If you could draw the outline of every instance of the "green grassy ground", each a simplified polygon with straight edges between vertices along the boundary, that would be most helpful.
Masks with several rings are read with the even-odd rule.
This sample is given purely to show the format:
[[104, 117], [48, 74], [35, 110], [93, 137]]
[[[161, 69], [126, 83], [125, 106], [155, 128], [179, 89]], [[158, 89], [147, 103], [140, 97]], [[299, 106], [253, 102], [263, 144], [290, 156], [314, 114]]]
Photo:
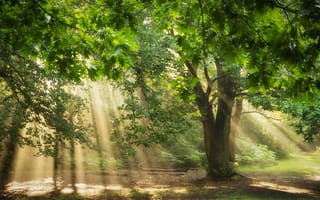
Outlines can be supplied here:
[[295, 174], [300, 175], [320, 175], [320, 151], [315, 151], [317, 152], [309, 153], [291, 154], [290, 157], [284, 160], [278, 161], [275, 165], [262, 168], [263, 167], [255, 166], [239, 166], [237, 169], [239, 173], [249, 174], [251, 173], [255, 173], [255, 174], [259, 173], [282, 174], [286, 174], [291, 175]]

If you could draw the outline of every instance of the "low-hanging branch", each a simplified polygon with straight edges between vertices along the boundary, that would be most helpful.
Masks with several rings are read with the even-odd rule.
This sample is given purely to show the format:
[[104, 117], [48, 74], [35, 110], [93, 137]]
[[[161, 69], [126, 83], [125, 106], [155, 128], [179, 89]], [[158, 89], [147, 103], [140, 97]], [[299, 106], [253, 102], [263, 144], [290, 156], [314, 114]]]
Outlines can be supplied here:
[[278, 118], [274, 118], [267, 115], [261, 112], [257, 111], [244, 111], [246, 112], [241, 112], [241, 114], [250, 114], [254, 113], [259, 114], [265, 117], [265, 118], [275, 120], [280, 121], [282, 120]]

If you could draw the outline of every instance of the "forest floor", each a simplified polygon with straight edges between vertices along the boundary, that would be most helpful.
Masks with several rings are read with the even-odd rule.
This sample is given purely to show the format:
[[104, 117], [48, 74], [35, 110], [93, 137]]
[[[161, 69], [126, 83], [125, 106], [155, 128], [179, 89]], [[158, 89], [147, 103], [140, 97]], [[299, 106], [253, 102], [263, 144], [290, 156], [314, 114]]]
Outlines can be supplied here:
[[[205, 170], [196, 170], [180, 171], [176, 169], [144, 169], [137, 171], [119, 171], [102, 175], [106, 179], [105, 186], [100, 185], [90, 184], [90, 180], [85, 184], [77, 184], [78, 192], [77, 194], [68, 193], [72, 190], [68, 184], [59, 194], [53, 193], [48, 193], [40, 194], [46, 189], [45, 184], [51, 184], [50, 181], [40, 183], [38, 182], [26, 182], [27, 187], [23, 187], [24, 184], [10, 185], [16, 189], [2, 194], [0, 199], [33, 200], [48, 199], [57, 200], [72, 199], [77, 200], [128, 199], [144, 200], [147, 199], [241, 199], [320, 199], [320, 174], [316, 176], [297, 174], [268, 174], [263, 172], [246, 174], [228, 179], [212, 180], [205, 178]], [[96, 174], [88, 174], [93, 179], [95, 179]], [[113, 183], [108, 181], [113, 180]], [[114, 180], [117, 180], [117, 185]]]
[[[259, 165], [235, 167], [240, 175], [227, 179], [207, 179], [205, 169], [173, 169], [175, 168], [137, 166], [129, 169], [111, 170], [102, 172], [94, 171], [77, 172], [76, 185], [77, 193], [73, 192], [70, 175], [70, 171], [64, 171], [64, 180], [58, 179], [59, 192], [53, 192], [53, 182], [52, 178], [28, 179], [11, 182], [8, 186], [6, 192], [0, 192], [0, 200], [102, 200], [106, 199], [117, 200], [124, 200], [128, 199], [141, 200], [156, 200], [179, 199], [183, 200], [206, 199], [254, 199], [258, 200], [263, 199], [320, 199], [320, 151], [313, 153], [293, 154], [288, 158], [266, 166]], [[23, 174], [28, 178], [28, 171], [24, 171]]]

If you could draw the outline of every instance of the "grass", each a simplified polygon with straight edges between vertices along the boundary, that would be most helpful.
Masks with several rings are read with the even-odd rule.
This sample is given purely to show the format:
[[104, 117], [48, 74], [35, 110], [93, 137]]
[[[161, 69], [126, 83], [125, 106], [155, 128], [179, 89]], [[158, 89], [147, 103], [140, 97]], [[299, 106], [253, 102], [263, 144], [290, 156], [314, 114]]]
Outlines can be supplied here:
[[292, 154], [289, 158], [282, 160], [278, 161], [275, 165], [262, 168], [257, 166], [239, 166], [237, 169], [239, 173], [249, 174], [250, 173], [258, 173], [279, 174], [286, 174], [290, 175], [291, 174], [310, 175], [314, 175], [318, 174], [319, 176], [320, 168], [320, 151], [316, 151], [318, 152], [310, 153]]

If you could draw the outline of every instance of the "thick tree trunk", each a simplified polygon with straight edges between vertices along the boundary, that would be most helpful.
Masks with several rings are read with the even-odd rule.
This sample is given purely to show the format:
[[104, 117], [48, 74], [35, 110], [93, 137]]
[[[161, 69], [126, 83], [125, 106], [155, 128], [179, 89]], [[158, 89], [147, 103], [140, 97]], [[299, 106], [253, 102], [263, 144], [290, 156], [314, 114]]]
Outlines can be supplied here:
[[229, 146], [230, 152], [229, 158], [231, 162], [235, 162], [235, 141], [237, 133], [239, 129], [238, 128], [241, 115], [242, 110], [243, 100], [242, 98], [238, 98], [240, 99], [236, 99], [235, 106], [235, 111], [232, 117], [232, 121], [230, 135], [230, 142]]
[[[229, 161], [229, 137], [231, 126], [231, 122], [232, 108], [234, 101], [234, 84], [232, 78], [223, 72], [222, 67], [218, 61], [216, 63], [218, 77], [220, 77], [218, 80], [218, 91], [219, 95], [218, 100], [218, 106], [216, 116], [215, 118], [214, 114], [212, 104], [209, 99], [209, 93], [205, 93], [200, 82], [198, 82], [194, 87], [194, 91], [196, 94], [196, 102], [201, 115], [201, 117], [204, 133], [204, 139], [205, 149], [207, 157], [208, 163], [208, 167], [207, 171], [209, 177], [231, 177], [234, 173]], [[196, 72], [191, 63], [187, 62], [186, 64], [190, 72], [191, 76], [198, 78]]]
[[234, 102], [235, 97], [234, 92], [234, 83], [232, 77], [228, 74], [223, 71], [220, 61], [216, 59], [217, 76], [219, 77], [217, 86], [218, 88], [218, 104], [216, 116], [215, 127], [209, 139], [210, 143], [208, 165], [208, 175], [212, 177], [228, 177], [233, 175], [234, 173], [233, 169], [229, 161], [229, 139], [231, 127], [231, 123], [232, 109]]
[[211, 177], [229, 177], [234, 173], [229, 161], [229, 136], [231, 124], [231, 102], [226, 103], [225, 101], [219, 98], [218, 103], [218, 109], [216, 119], [216, 125], [214, 129], [215, 131], [210, 134], [209, 140], [210, 144], [209, 148], [208, 169], [208, 175]]

